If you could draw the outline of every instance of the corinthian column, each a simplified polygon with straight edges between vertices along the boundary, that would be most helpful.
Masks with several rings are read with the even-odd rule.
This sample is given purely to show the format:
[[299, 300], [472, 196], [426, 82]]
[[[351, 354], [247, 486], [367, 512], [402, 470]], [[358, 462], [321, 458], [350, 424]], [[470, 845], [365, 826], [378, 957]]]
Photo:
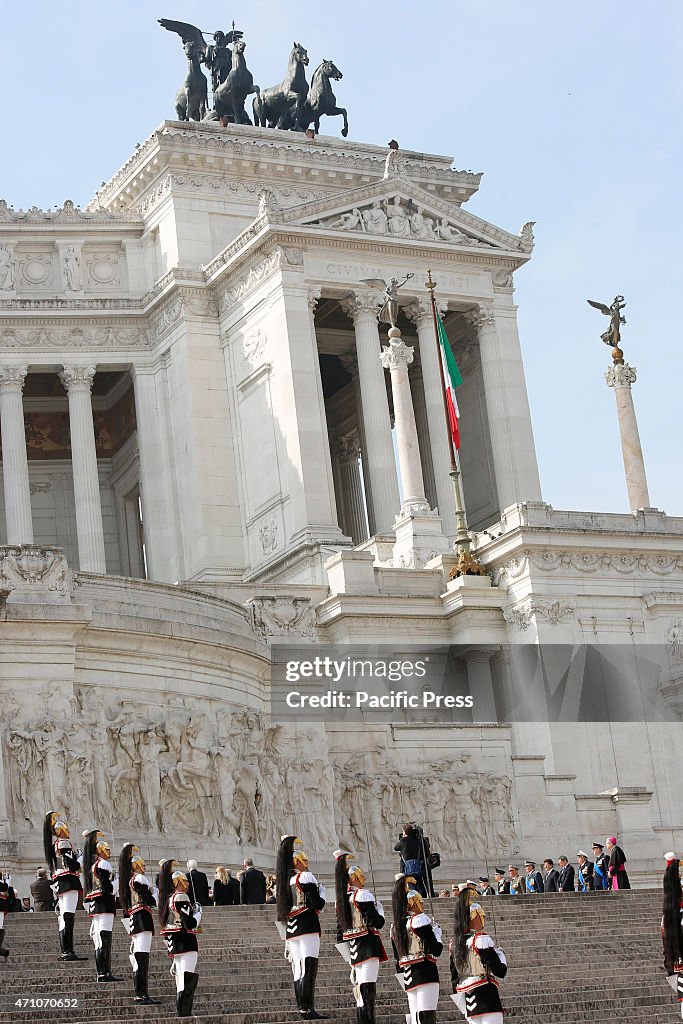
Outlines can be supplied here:
[[425, 497], [424, 486], [416, 424], [408, 374], [408, 366], [413, 360], [413, 348], [402, 341], [400, 330], [393, 325], [388, 332], [390, 344], [382, 348], [381, 361], [383, 367], [390, 370], [397, 442], [398, 458], [404, 495], [401, 511], [401, 515], [416, 513], [420, 514], [431, 511]]
[[0, 367], [0, 428], [2, 443], [2, 454], [7, 540], [10, 545], [32, 544], [34, 539], [33, 532], [22, 396], [27, 367]]
[[605, 375], [608, 386], [614, 389], [617, 409], [623, 458], [629, 502], [631, 510], [650, 507], [650, 502], [642, 450], [633, 401], [631, 386], [636, 380], [636, 370], [621, 359], [614, 362]]
[[391, 529], [400, 505], [400, 501], [394, 454], [388, 403], [383, 371], [380, 361], [380, 343], [377, 315], [383, 298], [376, 293], [366, 291], [340, 303], [343, 309], [352, 318], [355, 331], [365, 448], [363, 465], [370, 479], [370, 529], [373, 534], [385, 532]]
[[[407, 306], [406, 311], [416, 325], [424, 383], [425, 401], [438, 510], [442, 521], [444, 534], [452, 538], [456, 532], [456, 527], [453, 494], [453, 485], [450, 475], [451, 468], [450, 435], [445, 419], [444, 403], [439, 366], [439, 354], [437, 350], [432, 309], [428, 299], [419, 299]], [[437, 309], [440, 314], [447, 308], [447, 303], [437, 303]]]
[[341, 499], [345, 532], [352, 537], [354, 544], [361, 544], [368, 536], [359, 461], [361, 456], [361, 451], [357, 440], [354, 436], [339, 439], [337, 451], [340, 469]]
[[104, 538], [91, 399], [91, 390], [96, 368], [92, 366], [64, 366], [60, 378], [68, 394], [76, 520], [80, 570], [102, 574], [106, 573]]

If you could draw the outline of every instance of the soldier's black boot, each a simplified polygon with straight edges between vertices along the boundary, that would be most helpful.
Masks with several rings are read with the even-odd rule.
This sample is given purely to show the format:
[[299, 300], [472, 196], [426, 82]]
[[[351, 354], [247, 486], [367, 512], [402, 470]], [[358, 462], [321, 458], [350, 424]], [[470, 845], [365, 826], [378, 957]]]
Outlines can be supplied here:
[[314, 1008], [316, 979], [318, 970], [318, 957], [306, 957], [304, 965], [304, 973], [301, 985], [301, 995], [300, 1016], [304, 1019], [311, 1020], [328, 1019], [323, 1015], [319, 1014]]
[[100, 936], [101, 945], [99, 951], [100, 955], [101, 971], [98, 965], [98, 981], [107, 982], [116, 982], [122, 980], [112, 974], [111, 969], [112, 939], [112, 931], [101, 931]]
[[137, 969], [134, 973], [135, 1002], [140, 1005], [157, 1005], [161, 1002], [150, 997], [148, 991], [148, 980], [150, 956], [149, 952], [135, 952], [135, 956], [137, 964]]
[[197, 973], [189, 972], [184, 972], [184, 986], [182, 992], [178, 993], [177, 1004], [177, 1017], [188, 1017], [192, 1015], [193, 1001], [198, 982], [199, 976]]
[[362, 1016], [362, 1024], [375, 1024], [376, 983], [371, 982], [360, 984], [360, 990], [363, 1001], [363, 1007], [361, 1008]]
[[75, 913], [63, 913], [64, 928], [60, 935], [60, 945], [63, 945], [62, 959], [66, 961], [83, 961], [89, 958], [77, 955], [74, 950], [74, 933]]
[[9, 957], [9, 949], [3, 947], [4, 938], [6, 929], [0, 927], [0, 956], [5, 957]]

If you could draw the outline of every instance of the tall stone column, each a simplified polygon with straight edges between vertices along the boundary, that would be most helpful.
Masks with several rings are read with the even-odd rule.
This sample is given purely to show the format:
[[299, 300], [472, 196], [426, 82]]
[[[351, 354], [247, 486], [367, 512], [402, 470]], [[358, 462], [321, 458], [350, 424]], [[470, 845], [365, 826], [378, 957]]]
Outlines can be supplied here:
[[[456, 527], [453, 492], [451, 476], [450, 438], [445, 420], [444, 405], [439, 367], [439, 359], [434, 332], [433, 316], [429, 298], [415, 300], [405, 310], [416, 325], [417, 329], [424, 384], [425, 400], [437, 504], [445, 535], [453, 538], [456, 532]], [[447, 303], [436, 303], [439, 314], [447, 308]]]
[[438, 503], [430, 445], [430, 437], [427, 416], [423, 377], [421, 365], [414, 361], [412, 371], [409, 376], [414, 413], [417, 432], [425, 490], [425, 495], [431, 507], [436, 507]]
[[345, 531], [352, 537], [354, 544], [359, 544], [367, 539], [367, 532], [365, 508], [359, 462], [361, 452], [357, 439], [353, 437], [340, 438], [338, 445], [338, 456], [340, 472], [341, 498]]
[[473, 711], [473, 722], [489, 723], [497, 721], [495, 702], [490, 665], [490, 660], [493, 653], [490, 649], [473, 649], [464, 653], [466, 663], [471, 696], [474, 702]]
[[354, 321], [365, 444], [364, 469], [370, 478], [371, 520], [371, 532], [380, 533], [390, 531], [400, 506], [400, 501], [386, 388], [380, 358], [380, 342], [377, 315], [382, 299], [377, 293], [358, 293], [352, 298], [342, 302], [342, 308]]
[[102, 574], [106, 573], [104, 537], [91, 398], [92, 383], [96, 370], [95, 366], [80, 366], [72, 365], [63, 367], [60, 377], [68, 395], [69, 406], [73, 477], [79, 560], [80, 571]]
[[631, 386], [636, 380], [636, 369], [623, 361], [617, 361], [610, 367], [605, 376], [608, 386], [614, 389], [617, 409], [623, 458], [629, 502], [631, 510], [650, 508], [650, 502], [643, 456], [633, 401]]
[[2, 452], [7, 541], [11, 545], [32, 544], [34, 541], [22, 396], [27, 367], [0, 367], [0, 430], [2, 441]]
[[516, 324], [515, 308], [511, 304], [503, 308], [486, 303], [480, 303], [478, 311], [467, 314], [465, 319], [477, 329], [493, 462], [500, 510], [520, 501], [538, 501], [542, 499], [522, 361]]
[[384, 346], [380, 357], [383, 368], [390, 370], [397, 444], [398, 458], [404, 495], [401, 510], [401, 516], [413, 512], [420, 514], [431, 511], [425, 497], [424, 486], [416, 424], [408, 373], [408, 366], [413, 360], [413, 348], [402, 341], [400, 330], [393, 325], [389, 330], [389, 346]]

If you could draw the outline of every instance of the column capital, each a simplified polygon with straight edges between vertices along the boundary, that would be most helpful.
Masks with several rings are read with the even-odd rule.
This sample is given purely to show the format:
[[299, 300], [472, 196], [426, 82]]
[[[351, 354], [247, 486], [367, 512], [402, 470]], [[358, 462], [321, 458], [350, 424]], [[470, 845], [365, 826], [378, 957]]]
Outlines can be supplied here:
[[59, 375], [62, 382], [67, 392], [82, 390], [91, 391], [94, 377], [96, 371], [96, 367], [91, 365], [64, 365]]
[[360, 457], [361, 451], [357, 438], [353, 436], [337, 437], [333, 443], [335, 453], [341, 462], [346, 463], [357, 462]]
[[339, 357], [341, 363], [344, 369], [354, 378], [358, 376], [358, 360], [355, 351], [349, 351], [341, 354]]
[[0, 387], [6, 390], [14, 390], [23, 391], [24, 384], [27, 373], [27, 366], [0, 366]]
[[[419, 297], [403, 308], [403, 311], [412, 322], [419, 328], [428, 325], [433, 328], [433, 313], [430, 299], [427, 297]], [[444, 299], [438, 299], [436, 302], [436, 307], [439, 315], [447, 311], [448, 307], [448, 301]]]
[[390, 337], [390, 346], [382, 346], [382, 351], [380, 355], [382, 366], [386, 369], [393, 370], [402, 367], [407, 368], [413, 361], [414, 347], [405, 344], [399, 334], [398, 336]]
[[609, 368], [605, 375], [605, 379], [608, 386], [612, 388], [619, 387], [626, 387], [630, 388], [637, 378], [636, 368], [632, 367], [627, 363], [616, 363]]
[[309, 309], [312, 315], [314, 315], [317, 304], [321, 297], [322, 290], [321, 286], [313, 286], [308, 289], [307, 297]]
[[341, 307], [346, 314], [352, 319], [355, 325], [359, 320], [368, 319], [377, 322], [378, 314], [384, 300], [383, 294], [377, 291], [360, 291], [353, 294], [340, 302]]
[[480, 302], [477, 307], [464, 313], [464, 318], [467, 323], [479, 332], [485, 328], [494, 326], [495, 322], [494, 312], [492, 303], [484, 302]]

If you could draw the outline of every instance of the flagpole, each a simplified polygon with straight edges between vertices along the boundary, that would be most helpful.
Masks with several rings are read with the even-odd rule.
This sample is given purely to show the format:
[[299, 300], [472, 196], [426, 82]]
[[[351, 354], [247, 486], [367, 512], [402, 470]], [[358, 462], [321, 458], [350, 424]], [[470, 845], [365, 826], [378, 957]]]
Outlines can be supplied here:
[[458, 557], [449, 574], [449, 580], [464, 575], [487, 575], [486, 571], [477, 558], [471, 551], [471, 539], [466, 517], [461, 487], [461, 477], [450, 428], [450, 422], [445, 383], [437, 318], [437, 311], [434, 293], [436, 285], [431, 276], [431, 269], [428, 269], [428, 278], [425, 285], [429, 292], [431, 305], [444, 411], [444, 423], [447, 433], [450, 458], [450, 476], [453, 484], [456, 525], [455, 551]]

